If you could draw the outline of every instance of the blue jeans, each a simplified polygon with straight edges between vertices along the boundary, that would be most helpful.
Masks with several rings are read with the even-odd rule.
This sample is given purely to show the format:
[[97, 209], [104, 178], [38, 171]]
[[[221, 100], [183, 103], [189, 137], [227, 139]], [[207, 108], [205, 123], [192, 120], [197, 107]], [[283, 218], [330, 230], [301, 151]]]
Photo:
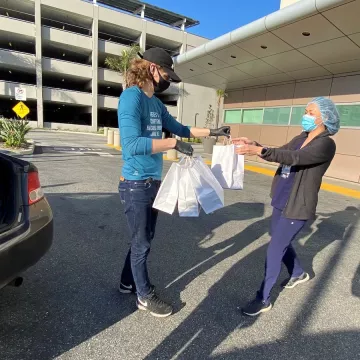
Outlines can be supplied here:
[[152, 206], [160, 186], [160, 181], [155, 181], [150, 179], [145, 181], [127, 181], [129, 180], [120, 181], [119, 186], [120, 199], [125, 208], [125, 213], [127, 220], [131, 238], [131, 246], [126, 258], [121, 278], [121, 282], [126, 285], [135, 284], [138, 296], [145, 297], [151, 293], [151, 285], [148, 274], [147, 265], [147, 260], [150, 250], [151, 242], [154, 238], [158, 212]]
[[302, 275], [304, 271], [293, 247], [291, 244], [292, 241], [304, 226], [307, 221], [301, 220], [294, 220], [283, 217], [281, 210], [274, 208], [271, 221], [271, 239], [267, 251], [265, 270], [265, 276], [259, 292], [259, 296], [268, 303], [270, 300], [270, 294], [272, 289], [276, 282], [281, 271], [281, 263], [284, 263], [291, 277], [297, 277]]

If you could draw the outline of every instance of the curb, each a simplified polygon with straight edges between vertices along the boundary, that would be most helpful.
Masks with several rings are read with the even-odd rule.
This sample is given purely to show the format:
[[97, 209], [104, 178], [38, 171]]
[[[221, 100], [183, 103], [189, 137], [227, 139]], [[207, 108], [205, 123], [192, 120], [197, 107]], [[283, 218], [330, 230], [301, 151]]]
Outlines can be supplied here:
[[122, 149], [121, 147], [108, 144], [106, 145], [109, 147], [115, 149], [119, 151], [123, 150]]
[[34, 153], [35, 147], [35, 141], [33, 140], [27, 140], [27, 143], [31, 145], [30, 146], [29, 149], [20, 151], [19, 154], [24, 155], [32, 155]]
[[105, 137], [104, 134], [100, 134], [91, 132], [86, 132], [70, 131], [64, 130], [46, 129], [35, 128], [30, 131], [32, 132], [36, 131], [47, 132], [53, 132], [64, 133], [75, 134], [88, 135], [101, 137]]
[[24, 150], [17, 150], [9, 148], [10, 149], [4, 148], [6, 149], [4, 150], [12, 155], [33, 155], [33, 154], [35, 150], [35, 141], [30, 139], [27, 139], [26, 141], [29, 146], [28, 149]]
[[[336, 193], [341, 195], [358, 199], [360, 199], [360, 191], [358, 190], [353, 189], [337, 185], [334, 185], [329, 183], [323, 182], [321, 186], [321, 189], [328, 192]], [[245, 163], [245, 170], [246, 170], [264, 175], [273, 177], [275, 175], [275, 171], [269, 169], [251, 165], [246, 165]], [[179, 161], [179, 159], [174, 160], [170, 160], [165, 156], [162, 158], [166, 161], [170, 161], [175, 162]], [[207, 165], [211, 165], [211, 161], [209, 160], [204, 160], [204, 161]]]

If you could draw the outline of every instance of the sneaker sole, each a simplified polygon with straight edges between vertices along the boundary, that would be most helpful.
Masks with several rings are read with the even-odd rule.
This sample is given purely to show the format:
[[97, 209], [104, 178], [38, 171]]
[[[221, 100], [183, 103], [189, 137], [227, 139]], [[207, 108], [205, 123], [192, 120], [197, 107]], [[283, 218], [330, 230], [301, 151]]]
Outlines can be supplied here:
[[298, 285], [309, 281], [310, 279], [310, 275], [307, 273], [305, 278], [301, 280], [297, 281], [297, 282], [290, 286], [286, 286], [285, 284], [284, 288], [287, 289], [292, 289], [296, 287]]
[[131, 289], [122, 288], [120, 285], [118, 289], [121, 294], [136, 294], [136, 290], [135, 292]]
[[270, 304], [267, 308], [261, 309], [259, 312], [251, 314], [249, 313], [244, 312], [246, 311], [242, 311], [243, 314], [247, 316], [254, 317], [260, 315], [262, 313], [264, 313], [270, 311], [272, 308], [272, 304]]
[[160, 318], [164, 318], [170, 316], [172, 313], [172, 309], [169, 313], [165, 314], [158, 314], [150, 311], [145, 307], [140, 304], [137, 304], [138, 309], [140, 310], [149, 312], [152, 316]]
[[130, 290], [119, 288], [119, 292], [123, 294], [129, 294], [133, 293], [132, 290]]

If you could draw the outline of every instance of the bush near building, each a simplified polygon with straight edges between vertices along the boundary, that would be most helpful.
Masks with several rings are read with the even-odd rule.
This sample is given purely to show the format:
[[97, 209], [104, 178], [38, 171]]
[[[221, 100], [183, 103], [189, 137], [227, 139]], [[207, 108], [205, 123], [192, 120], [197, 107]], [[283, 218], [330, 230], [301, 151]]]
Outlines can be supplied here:
[[24, 120], [10, 119], [0, 119], [0, 138], [6, 147], [14, 148], [18, 148], [22, 147], [26, 145], [26, 141], [25, 137], [31, 129], [28, 121]]

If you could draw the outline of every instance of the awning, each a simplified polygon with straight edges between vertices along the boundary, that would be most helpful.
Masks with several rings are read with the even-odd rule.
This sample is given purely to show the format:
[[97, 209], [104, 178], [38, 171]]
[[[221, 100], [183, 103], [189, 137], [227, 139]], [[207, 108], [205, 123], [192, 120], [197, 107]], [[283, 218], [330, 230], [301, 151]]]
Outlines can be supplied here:
[[296, 3], [215, 39], [203, 45], [178, 56], [175, 60], [176, 71], [185, 82], [211, 87], [231, 90], [260, 85], [278, 83], [345, 73], [360, 71], [360, 0], [302, 0]]

